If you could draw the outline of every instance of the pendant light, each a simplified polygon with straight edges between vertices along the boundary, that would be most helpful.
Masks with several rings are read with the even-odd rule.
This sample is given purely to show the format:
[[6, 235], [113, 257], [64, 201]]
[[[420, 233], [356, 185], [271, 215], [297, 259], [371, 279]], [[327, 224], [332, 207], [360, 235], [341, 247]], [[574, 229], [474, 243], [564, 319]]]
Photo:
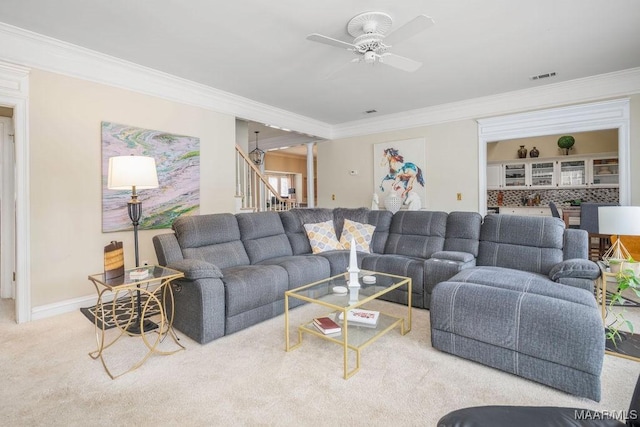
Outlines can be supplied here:
[[257, 165], [261, 165], [262, 164], [264, 160], [265, 152], [259, 149], [258, 146], [258, 135], [259, 131], [255, 131], [256, 137], [255, 142], [256, 140], [256, 148], [249, 153], [249, 156], [252, 161]]

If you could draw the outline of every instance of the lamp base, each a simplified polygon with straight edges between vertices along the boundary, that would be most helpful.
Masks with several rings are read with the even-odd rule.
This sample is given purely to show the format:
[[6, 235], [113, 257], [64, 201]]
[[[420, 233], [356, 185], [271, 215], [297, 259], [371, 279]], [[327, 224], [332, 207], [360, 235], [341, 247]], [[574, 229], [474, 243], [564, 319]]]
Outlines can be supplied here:
[[622, 243], [620, 239], [620, 235], [616, 235], [616, 240], [607, 251], [603, 254], [602, 259], [607, 262], [611, 259], [620, 259], [624, 260], [630, 258], [630, 254], [626, 248]]
[[142, 332], [140, 328], [140, 323], [141, 322], [137, 321], [133, 323], [126, 329], [127, 333], [134, 335], [139, 335], [149, 332], [158, 328], [158, 325], [154, 322], [148, 319], [144, 319], [142, 327]]

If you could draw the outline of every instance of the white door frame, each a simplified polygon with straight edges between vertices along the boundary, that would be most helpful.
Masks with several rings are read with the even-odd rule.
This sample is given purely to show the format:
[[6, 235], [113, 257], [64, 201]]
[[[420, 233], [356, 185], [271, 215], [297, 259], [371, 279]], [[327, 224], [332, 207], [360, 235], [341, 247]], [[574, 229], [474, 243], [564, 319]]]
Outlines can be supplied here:
[[29, 194], [29, 118], [28, 113], [29, 91], [29, 69], [24, 67], [0, 61], [0, 105], [12, 108], [13, 112], [15, 163], [15, 192], [16, 201], [15, 210], [16, 214], [15, 233], [15, 268], [16, 276], [15, 313], [17, 324], [31, 321], [30, 245], [30, 217]]
[[1, 238], [0, 243], [0, 298], [15, 298], [15, 293], [13, 277], [15, 270], [15, 185], [14, 181], [15, 171], [14, 165], [15, 161], [13, 142], [13, 119], [9, 117], [0, 117], [0, 195], [0, 234]]
[[569, 106], [478, 120], [479, 198], [479, 212], [484, 215], [487, 209], [487, 186], [486, 177], [487, 155], [487, 143], [502, 140], [576, 132], [581, 132], [610, 129], [618, 129], [619, 185], [619, 199], [620, 205], [627, 205], [631, 203], [630, 168], [630, 102], [628, 98]]

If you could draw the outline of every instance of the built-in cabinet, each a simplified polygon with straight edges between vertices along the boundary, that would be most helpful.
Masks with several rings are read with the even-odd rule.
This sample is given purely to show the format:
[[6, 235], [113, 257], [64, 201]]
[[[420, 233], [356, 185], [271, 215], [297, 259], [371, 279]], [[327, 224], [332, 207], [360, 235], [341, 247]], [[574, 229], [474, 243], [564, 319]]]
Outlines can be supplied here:
[[566, 156], [554, 158], [538, 159], [523, 159], [519, 161], [499, 162], [490, 162], [487, 166], [487, 189], [507, 189], [554, 188], [558, 187], [577, 188], [590, 186], [603, 187], [617, 187], [619, 183], [618, 166], [618, 158], [616, 153], [609, 153], [587, 156]]

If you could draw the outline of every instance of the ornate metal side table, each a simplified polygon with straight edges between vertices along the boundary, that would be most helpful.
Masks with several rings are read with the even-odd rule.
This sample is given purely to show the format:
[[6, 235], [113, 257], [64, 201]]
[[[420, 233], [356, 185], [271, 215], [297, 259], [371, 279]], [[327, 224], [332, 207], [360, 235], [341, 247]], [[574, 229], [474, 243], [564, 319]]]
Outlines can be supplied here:
[[[182, 272], [164, 267], [156, 266], [148, 266], [126, 270], [123, 276], [113, 279], [106, 279], [104, 274], [89, 275], [88, 278], [95, 286], [98, 297], [94, 315], [97, 349], [89, 354], [93, 359], [100, 359], [107, 374], [113, 379], [137, 369], [153, 354], [170, 355], [186, 348], [180, 342], [172, 326], [174, 301], [171, 281], [185, 276]], [[146, 347], [145, 355], [129, 368], [117, 374], [112, 373], [105, 360], [105, 351], [124, 336], [141, 339]], [[138, 279], [132, 277], [132, 271], [145, 269], [149, 272], [146, 277]], [[160, 346], [168, 336], [173, 342], [168, 350]], [[108, 332], [112, 332], [115, 336], [107, 338]], [[155, 320], [149, 328], [150, 319]], [[140, 295], [145, 301], [140, 304]]]

